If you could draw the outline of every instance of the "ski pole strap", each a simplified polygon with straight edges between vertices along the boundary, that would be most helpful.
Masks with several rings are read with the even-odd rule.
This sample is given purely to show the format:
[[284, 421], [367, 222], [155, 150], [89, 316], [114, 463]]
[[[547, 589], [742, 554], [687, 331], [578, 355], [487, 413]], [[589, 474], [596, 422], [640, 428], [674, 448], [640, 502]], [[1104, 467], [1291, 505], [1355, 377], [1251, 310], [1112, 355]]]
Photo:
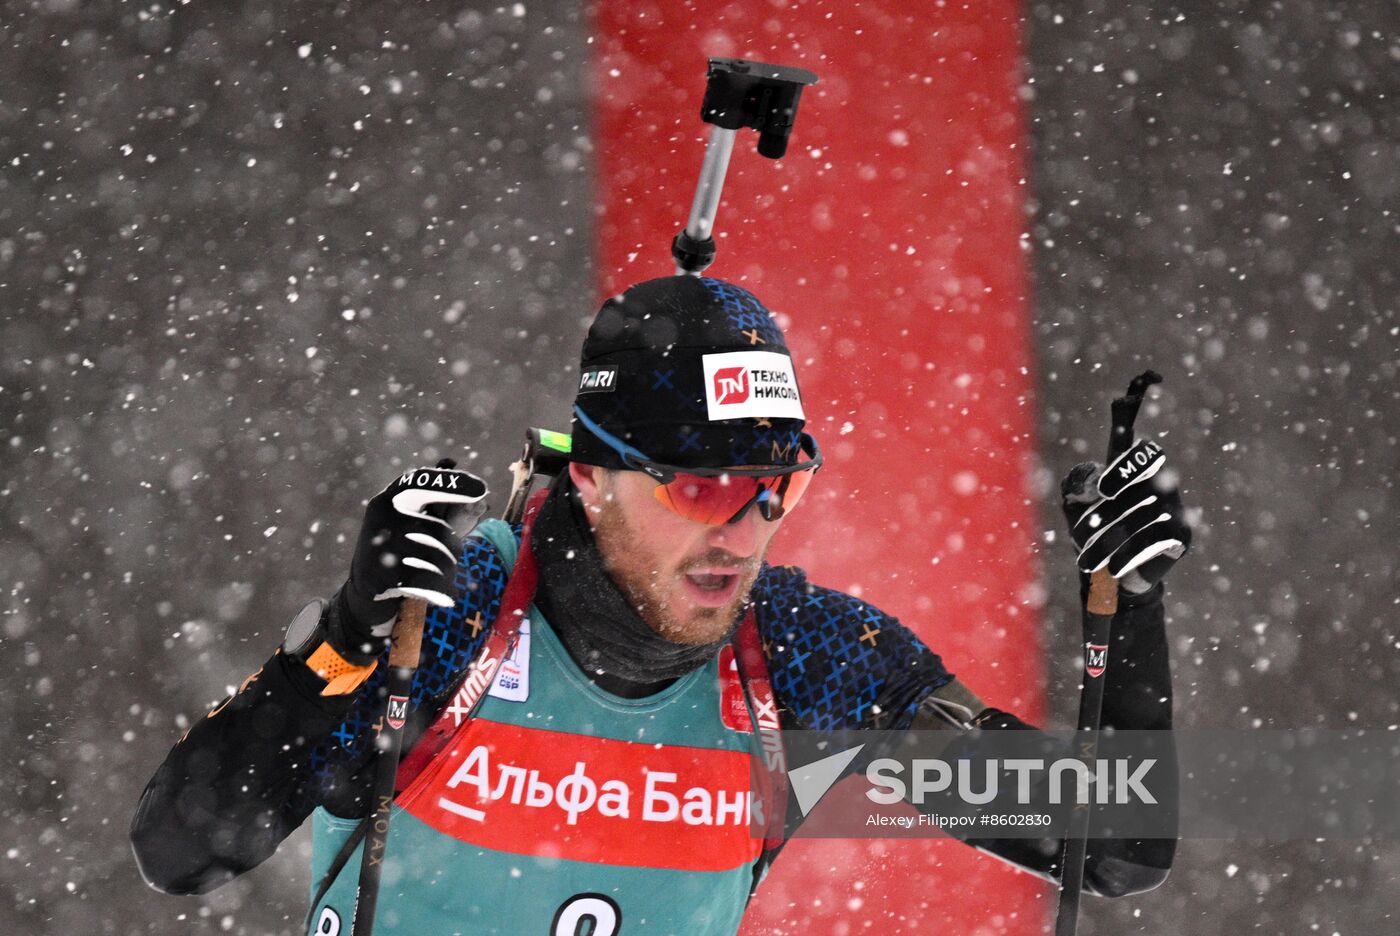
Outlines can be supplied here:
[[448, 703], [423, 733], [400, 764], [396, 782], [396, 790], [405, 790], [449, 742], [458, 728], [472, 717], [490, 687], [501, 664], [514, 650], [519, 638], [521, 625], [533, 600], [538, 580], [538, 571], [530, 540], [533, 522], [548, 491], [540, 491], [527, 504], [517, 559], [503, 594], [500, 608], [486, 641]]
[[759, 773], [760, 795], [764, 810], [763, 821], [765, 829], [764, 849], [775, 851], [784, 844], [788, 791], [785, 750], [781, 736], [781, 724], [754, 611], [750, 607], [734, 637], [735, 658], [754, 710], [754, 721], [760, 743], [763, 770]]
[[339, 849], [330, 864], [327, 872], [318, 884], [317, 889], [311, 900], [302, 928], [303, 933], [309, 932], [312, 926], [315, 913], [342, 870], [356, 849], [364, 839], [369, 829], [371, 817], [367, 816], [358, 824]]

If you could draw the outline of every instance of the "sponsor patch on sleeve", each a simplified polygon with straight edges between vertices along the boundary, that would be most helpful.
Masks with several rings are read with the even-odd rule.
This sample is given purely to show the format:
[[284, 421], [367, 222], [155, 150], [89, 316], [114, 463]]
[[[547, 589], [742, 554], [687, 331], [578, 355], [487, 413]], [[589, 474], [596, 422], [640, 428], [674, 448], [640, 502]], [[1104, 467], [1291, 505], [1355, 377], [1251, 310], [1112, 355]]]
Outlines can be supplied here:
[[704, 355], [702, 359], [708, 416], [711, 421], [750, 417], [805, 419], [791, 358], [786, 354], [764, 351], [739, 351]]

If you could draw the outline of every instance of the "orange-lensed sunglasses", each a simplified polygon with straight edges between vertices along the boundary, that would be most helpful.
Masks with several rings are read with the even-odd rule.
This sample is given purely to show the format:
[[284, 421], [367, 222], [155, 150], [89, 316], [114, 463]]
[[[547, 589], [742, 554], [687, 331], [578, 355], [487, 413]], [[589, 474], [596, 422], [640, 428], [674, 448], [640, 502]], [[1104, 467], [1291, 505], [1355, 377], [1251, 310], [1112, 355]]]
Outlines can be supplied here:
[[653, 461], [638, 450], [602, 429], [576, 405], [573, 411], [585, 428], [615, 451], [629, 469], [642, 471], [658, 482], [654, 495], [659, 502], [682, 518], [710, 525], [737, 523], [756, 505], [765, 520], [777, 520], [795, 507], [811, 483], [812, 477], [822, 463], [822, 456], [815, 439], [808, 433], [800, 434], [800, 459], [791, 466], [746, 468], [704, 468], [673, 466]]

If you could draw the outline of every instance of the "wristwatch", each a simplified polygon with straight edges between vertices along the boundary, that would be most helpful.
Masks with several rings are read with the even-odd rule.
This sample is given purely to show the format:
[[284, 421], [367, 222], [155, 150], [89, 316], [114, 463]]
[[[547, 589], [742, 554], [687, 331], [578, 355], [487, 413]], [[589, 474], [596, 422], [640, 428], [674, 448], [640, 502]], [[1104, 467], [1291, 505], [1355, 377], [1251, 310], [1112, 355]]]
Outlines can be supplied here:
[[326, 638], [326, 630], [323, 623], [328, 602], [318, 597], [305, 605], [292, 620], [282, 641], [282, 650], [289, 656], [301, 661], [326, 683], [320, 695], [326, 696], [345, 695], [357, 690], [376, 668], [377, 660], [364, 665], [357, 665], [345, 659]]
[[283, 652], [304, 659], [308, 652], [315, 649], [315, 641], [323, 637], [320, 626], [322, 617], [329, 603], [324, 599], [316, 598], [305, 605], [292, 620], [287, 629], [282, 645]]

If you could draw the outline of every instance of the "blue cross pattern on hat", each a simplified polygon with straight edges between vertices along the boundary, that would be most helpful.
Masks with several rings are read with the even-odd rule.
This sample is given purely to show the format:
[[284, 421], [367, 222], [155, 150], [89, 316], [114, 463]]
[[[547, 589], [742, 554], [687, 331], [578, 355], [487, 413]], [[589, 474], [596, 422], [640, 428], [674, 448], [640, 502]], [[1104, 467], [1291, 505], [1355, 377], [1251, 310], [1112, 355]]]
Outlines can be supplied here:
[[[697, 467], [793, 465], [800, 456], [800, 438], [805, 421], [795, 367], [774, 316], [752, 293], [731, 283], [711, 277], [673, 276], [644, 281], [605, 302], [591, 325], [582, 350], [577, 405], [593, 426], [658, 463]], [[618, 452], [575, 416], [572, 459], [608, 468], [624, 468]]]

